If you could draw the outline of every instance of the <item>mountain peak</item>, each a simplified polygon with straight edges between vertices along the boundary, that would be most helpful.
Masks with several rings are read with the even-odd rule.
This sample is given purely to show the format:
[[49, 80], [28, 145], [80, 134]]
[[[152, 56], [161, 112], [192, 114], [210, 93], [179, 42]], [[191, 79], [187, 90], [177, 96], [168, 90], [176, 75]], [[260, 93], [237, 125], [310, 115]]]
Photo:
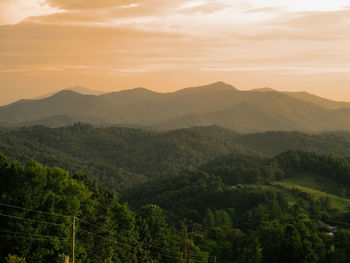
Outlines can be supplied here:
[[250, 91], [259, 92], [279, 92], [273, 89], [268, 87], [264, 87], [264, 88], [253, 89]]
[[215, 82], [204, 86], [200, 86], [203, 88], [207, 88], [224, 89], [229, 89], [233, 90], [232, 89], [236, 90], [233, 86], [224, 82], [221, 81], [217, 81], [219, 82]]
[[83, 87], [79, 85], [77, 85], [61, 90], [57, 90], [41, 96], [38, 96], [32, 99], [37, 100], [47, 98], [62, 92], [63, 91], [73, 91], [73, 92], [85, 95], [99, 95], [105, 93], [102, 91], [94, 90]]
[[135, 92], [150, 93], [156, 93], [156, 92], [149, 89], [148, 89], [141, 87], [137, 87], [133, 89], [131, 89], [128, 91]]
[[[311, 96], [306, 93], [296, 93], [289, 96], [283, 92], [274, 91], [268, 88], [257, 90], [269, 92], [239, 91], [232, 86], [220, 81], [203, 86], [188, 88], [175, 92], [159, 93], [140, 87], [97, 96], [91, 95], [83, 95], [72, 90], [62, 90], [51, 97], [38, 101], [34, 100], [19, 103], [0, 108], [0, 122], [12, 125], [21, 125], [21, 123], [46, 123], [53, 125], [74, 121], [80, 121], [100, 125], [134, 125], [168, 129], [204, 125], [219, 125], [242, 132], [253, 131], [278, 130], [302, 130], [310, 132], [319, 131], [350, 130], [350, 115], [349, 110], [334, 111], [333, 109], [350, 108], [350, 104], [335, 102]], [[53, 117], [66, 115], [69, 119], [61, 119], [51, 121]]]
[[207, 85], [194, 87], [191, 87], [179, 90], [174, 93], [176, 93], [181, 94], [179, 93], [190, 92], [197, 92], [220, 91], [237, 91], [237, 89], [232, 86], [221, 81], [219, 81]]
[[77, 93], [83, 94], [86, 95], [99, 95], [105, 93], [104, 91], [89, 89], [79, 85], [78, 85], [64, 89], [67, 90], [71, 90]]
[[121, 96], [119, 95], [128, 96], [142, 96], [152, 94], [157, 94], [157, 92], [141, 87], [135, 87], [137, 88], [123, 90], [110, 92], [108, 93], [101, 94], [101, 97], [108, 97], [112, 95], [115, 96]]
[[70, 89], [65, 89], [60, 91], [59, 91], [53, 95], [49, 97], [50, 99], [50, 97], [61, 96], [79, 95], [84, 95]]

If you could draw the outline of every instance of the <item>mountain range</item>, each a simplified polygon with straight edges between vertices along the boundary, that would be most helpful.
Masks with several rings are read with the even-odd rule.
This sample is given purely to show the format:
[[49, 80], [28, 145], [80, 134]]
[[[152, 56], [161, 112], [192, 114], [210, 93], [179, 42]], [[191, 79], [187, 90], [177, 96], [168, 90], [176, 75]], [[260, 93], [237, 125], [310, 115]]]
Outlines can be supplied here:
[[[63, 90], [69, 90], [73, 91], [77, 93], [88, 95], [100, 95], [104, 93], [106, 93], [105, 92], [97, 90], [90, 89], [83, 87], [79, 85], [78, 85], [64, 89]], [[52, 96], [61, 91], [63, 91], [61, 90], [58, 90], [51, 92], [47, 94], [41, 95], [43, 96], [38, 96], [32, 99], [34, 99], [35, 100], [47, 98]]]
[[271, 130], [293, 130], [311, 132], [336, 131], [350, 131], [350, 103], [329, 100], [304, 92], [280, 92], [267, 88], [248, 91], [242, 91], [222, 82], [217, 82], [206, 86], [187, 88], [171, 93], [160, 93], [141, 88], [101, 94], [100, 95], [82, 94], [72, 90], [63, 90], [48, 97], [30, 100], [24, 100], [0, 107], [0, 126], [13, 127], [40, 125], [55, 127], [70, 125], [80, 121], [102, 126], [119, 125], [137, 127], [144, 127], [161, 130], [167, 130], [199, 126], [217, 125], [241, 132], [257, 132]]

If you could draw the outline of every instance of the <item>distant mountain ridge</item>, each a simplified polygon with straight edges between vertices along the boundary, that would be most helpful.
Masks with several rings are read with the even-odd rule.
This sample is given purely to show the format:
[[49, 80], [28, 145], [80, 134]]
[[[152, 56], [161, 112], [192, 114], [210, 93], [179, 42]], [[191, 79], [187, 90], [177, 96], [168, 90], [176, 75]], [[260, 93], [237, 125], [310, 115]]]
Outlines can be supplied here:
[[306, 93], [279, 92], [268, 88], [248, 91], [241, 91], [223, 82], [218, 82], [203, 86], [187, 88], [171, 93], [160, 93], [142, 88], [106, 93], [99, 95], [87, 95], [78, 93], [72, 90], [63, 90], [49, 97], [35, 100], [27, 100], [0, 107], [0, 125], [14, 127], [38, 125], [38, 124], [51, 127], [65, 126], [80, 121], [98, 125], [120, 125], [144, 127], [163, 130], [184, 128], [194, 126], [218, 125], [241, 132], [255, 132], [273, 130], [294, 130], [310, 132], [337, 131], [350, 131], [350, 103], [332, 101]]
[[[78, 85], [64, 89], [63, 90], [71, 90], [78, 93], [86, 95], [100, 95], [106, 92], [102, 91], [89, 89]], [[35, 100], [47, 98], [52, 96], [61, 91], [63, 91], [61, 90], [57, 90], [52, 92], [41, 96], [36, 96], [38, 97], [32, 98]]]

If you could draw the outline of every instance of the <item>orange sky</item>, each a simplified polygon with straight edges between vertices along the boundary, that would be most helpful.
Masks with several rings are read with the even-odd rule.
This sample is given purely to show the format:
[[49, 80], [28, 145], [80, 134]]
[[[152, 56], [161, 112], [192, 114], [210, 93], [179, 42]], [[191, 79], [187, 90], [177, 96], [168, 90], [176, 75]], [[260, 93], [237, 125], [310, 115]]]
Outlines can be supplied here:
[[220, 81], [227, 82], [242, 90], [269, 87], [279, 90], [303, 90], [329, 98], [350, 101], [350, 0], [171, 0], [0, 0], [0, 105], [22, 98], [30, 98], [75, 85], [80, 85], [87, 88], [108, 91], [132, 88], [139, 86], [163, 92]]

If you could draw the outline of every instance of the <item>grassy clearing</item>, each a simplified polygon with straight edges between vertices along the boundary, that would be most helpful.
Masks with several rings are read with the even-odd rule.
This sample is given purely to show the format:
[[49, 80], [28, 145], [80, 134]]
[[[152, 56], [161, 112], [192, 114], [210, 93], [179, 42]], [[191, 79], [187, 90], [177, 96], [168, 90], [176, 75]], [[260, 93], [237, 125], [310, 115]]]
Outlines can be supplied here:
[[309, 188], [323, 192], [341, 197], [346, 197], [346, 193], [348, 193], [349, 189], [343, 185], [334, 181], [334, 180], [319, 175], [307, 173], [302, 173], [292, 178], [286, 179], [282, 181], [287, 183], [294, 184], [308, 188]]
[[347, 209], [350, 205], [350, 200], [344, 196], [349, 192], [349, 189], [346, 189], [343, 185], [333, 181], [333, 180], [317, 175], [313, 174], [300, 174], [298, 176], [279, 181], [274, 181], [273, 185], [289, 190], [295, 188], [307, 193], [311, 194], [314, 198], [318, 199], [322, 197], [327, 197], [330, 201], [331, 208], [337, 210], [343, 210]]

